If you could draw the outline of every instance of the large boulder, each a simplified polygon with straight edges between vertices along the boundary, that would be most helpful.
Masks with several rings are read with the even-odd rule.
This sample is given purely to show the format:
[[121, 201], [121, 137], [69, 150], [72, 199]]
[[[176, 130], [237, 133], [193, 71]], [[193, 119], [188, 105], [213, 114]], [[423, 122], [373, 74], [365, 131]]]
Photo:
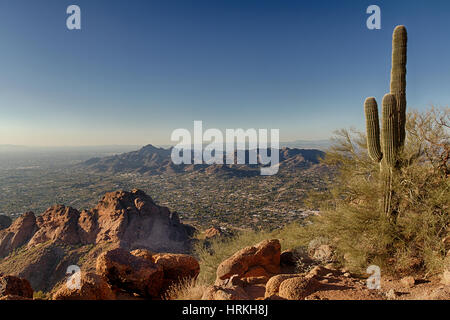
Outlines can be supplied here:
[[70, 287], [64, 283], [56, 292], [53, 296], [53, 300], [114, 300], [116, 297], [113, 291], [106, 281], [100, 276], [96, 274], [92, 273], [88, 273], [82, 272], [80, 276], [80, 284], [79, 288], [74, 287]]
[[280, 269], [280, 261], [281, 247], [279, 241], [275, 239], [276, 240], [265, 240], [252, 247], [247, 247], [237, 252], [232, 256], [221, 263], [217, 269], [217, 278], [215, 282], [230, 278], [236, 274], [239, 278], [265, 276], [269, 276], [278, 273]]
[[152, 256], [153, 261], [157, 265], [162, 267], [164, 276], [163, 290], [167, 289], [173, 284], [178, 282], [182, 280], [191, 279], [195, 279], [198, 275], [200, 271], [200, 266], [197, 260], [193, 257], [188, 255], [182, 254], [160, 253]]
[[134, 293], [153, 298], [158, 298], [163, 284], [163, 267], [141, 257], [134, 256], [129, 252], [120, 248], [119, 248], [102, 253], [97, 259], [96, 270], [98, 274], [105, 278], [109, 284], [116, 288], [124, 290], [130, 293]]
[[319, 286], [319, 282], [313, 277], [308, 277], [301, 276], [297, 277], [291, 278], [282, 281], [279, 287], [278, 295], [282, 298], [290, 300], [302, 300], [309, 295], [316, 291]]
[[27, 243], [31, 238], [35, 232], [37, 228], [36, 222], [36, 218], [33, 212], [27, 212], [15, 220], [9, 227], [5, 229], [0, 231], [0, 257], [6, 256], [11, 252], [16, 249], [21, 247]]
[[192, 256], [184, 254], [162, 253], [155, 254], [148, 250], [144, 249], [139, 249], [131, 251], [132, 255], [143, 258], [162, 267], [163, 271], [163, 281], [162, 292], [166, 291], [170, 286], [183, 280], [194, 279], [197, 277], [200, 271], [200, 266], [197, 260]]
[[269, 279], [266, 284], [265, 294], [265, 298], [269, 298], [273, 296], [278, 294], [281, 283], [286, 280], [291, 278], [298, 277], [298, 275], [294, 274], [280, 274], [275, 276], [274, 276]]
[[13, 296], [25, 298], [29, 298], [29, 299], [33, 298], [33, 290], [28, 280], [14, 276], [7, 275], [5, 276], [0, 276], [0, 296]]

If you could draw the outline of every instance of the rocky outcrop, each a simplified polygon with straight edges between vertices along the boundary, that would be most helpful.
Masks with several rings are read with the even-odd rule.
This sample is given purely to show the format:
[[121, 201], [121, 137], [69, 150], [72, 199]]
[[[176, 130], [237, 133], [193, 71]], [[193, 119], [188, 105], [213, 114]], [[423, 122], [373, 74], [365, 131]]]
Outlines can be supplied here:
[[82, 214], [80, 225], [84, 233], [83, 237], [87, 240], [95, 238], [96, 243], [112, 241], [118, 243], [120, 247], [130, 250], [137, 248], [145, 248], [159, 252], [181, 252], [186, 251], [189, 236], [187, 228], [181, 224], [177, 213], [172, 213], [165, 207], [161, 207], [155, 204], [151, 198], [142, 191], [138, 190], [134, 190], [131, 192], [119, 191], [106, 194], [101, 200], [96, 207]]
[[221, 263], [217, 269], [217, 277], [216, 281], [224, 280], [236, 275], [240, 278], [264, 276], [269, 276], [278, 273], [280, 269], [280, 261], [281, 247], [279, 241], [275, 239], [276, 240], [265, 240], [252, 247], [247, 247], [237, 252], [232, 256]]
[[30, 248], [42, 243], [55, 242], [70, 245], [85, 245], [90, 244], [113, 243], [128, 250], [139, 248], [145, 248], [160, 252], [184, 252], [188, 250], [190, 236], [192, 232], [191, 228], [181, 223], [177, 213], [171, 213], [167, 208], [158, 206], [150, 197], [140, 190], [134, 190], [130, 192], [119, 191], [106, 194], [97, 205], [91, 210], [79, 212], [73, 208], [60, 205], [53, 206], [36, 218], [31, 211], [19, 217], [10, 227], [0, 231], [0, 257], [6, 256], [14, 250], [24, 245]]
[[15, 297], [27, 298], [29, 299], [33, 298], [33, 291], [30, 284], [28, 280], [13, 276], [9, 275], [4, 276], [0, 276], [0, 297], [10, 296], [10, 298]]
[[[73, 208], [60, 205], [53, 206], [37, 217], [31, 212], [26, 213], [17, 219], [7, 228], [0, 231], [0, 259], [0, 271], [28, 279], [35, 290], [49, 291], [65, 277], [67, 267], [71, 265], [78, 265], [86, 272], [95, 272], [97, 258], [103, 251], [117, 248], [121, 248], [128, 252], [135, 249], [145, 249], [157, 252], [183, 253], [189, 250], [192, 231], [192, 227], [182, 224], [177, 214], [170, 212], [167, 208], [159, 206], [147, 195], [143, 191], [135, 190], [130, 192], [122, 191], [107, 193], [94, 208], [80, 212]], [[182, 276], [198, 272], [192, 261], [175, 255], [170, 261], [179, 259], [182, 263], [189, 263], [187, 268], [176, 267], [184, 272]], [[167, 277], [165, 283], [169, 285], [172, 281]], [[15, 252], [19, 247], [24, 250]]]
[[70, 207], [66, 207], [61, 205], [56, 205], [48, 209], [41, 215], [36, 218], [37, 230], [27, 245], [29, 247], [40, 243], [44, 243], [50, 241], [57, 241], [65, 244], [74, 245], [81, 244], [81, 238], [80, 240], [78, 221], [80, 214], [77, 210]]
[[6, 256], [14, 250], [19, 248], [27, 243], [31, 238], [34, 234], [37, 228], [36, 222], [36, 218], [33, 212], [27, 212], [18, 218], [6, 229], [0, 231], [0, 257]]
[[113, 300], [117, 298], [115, 294], [109, 285], [102, 277], [98, 275], [93, 273], [89, 273], [81, 272], [80, 279], [80, 284], [79, 288], [66, 286], [66, 282], [54, 293], [52, 299], [55, 300]]

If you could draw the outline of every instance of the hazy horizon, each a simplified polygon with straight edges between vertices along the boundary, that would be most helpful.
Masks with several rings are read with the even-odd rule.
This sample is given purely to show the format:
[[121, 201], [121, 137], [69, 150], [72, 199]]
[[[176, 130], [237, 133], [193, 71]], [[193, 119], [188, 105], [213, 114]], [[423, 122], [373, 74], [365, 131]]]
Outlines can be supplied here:
[[[148, 145], [152, 145], [156, 147], [163, 147], [174, 146], [178, 143], [159, 144], [148, 142], [150, 143], [138, 144], [115, 144], [97, 145], [93, 144], [89, 145], [24, 145], [4, 144], [0, 144], [0, 148], [10, 147], [11, 148], [17, 148], [40, 149], [50, 149], [55, 148], [53, 149], [64, 148], [100, 148], [123, 147], [143, 147]], [[286, 144], [305, 143], [320, 143], [331, 142], [331, 138], [327, 139], [309, 140], [299, 139], [291, 141], [280, 141], [280, 145]], [[205, 141], [204, 145], [208, 145], [209, 143]]]
[[425, 0], [378, 1], [382, 14], [381, 30], [368, 30], [366, 9], [371, 3], [363, 1], [356, 5], [354, 1], [245, 1], [226, 0], [185, 2], [180, 0], [156, 1], [76, 1], [81, 8], [82, 30], [71, 31], [66, 28], [66, 9], [72, 2], [64, 0], [46, 0], [35, 2], [20, 0], [5, 0], [0, 3], [0, 36], [2, 40], [0, 83], [0, 144], [43, 146], [145, 145], [150, 141], [156, 145], [171, 145], [170, 133], [179, 127], [193, 131], [193, 120], [202, 120], [205, 128], [255, 128], [280, 129], [280, 141], [328, 139], [336, 129], [352, 127], [363, 130], [364, 124], [363, 102], [367, 96], [376, 96], [379, 105], [384, 94], [389, 91], [391, 36], [395, 25], [405, 24], [409, 32], [407, 108], [422, 110], [431, 105], [448, 106], [450, 99], [450, 62], [448, 58], [450, 43], [441, 39], [448, 38], [450, 1], [434, 1], [432, 6]]

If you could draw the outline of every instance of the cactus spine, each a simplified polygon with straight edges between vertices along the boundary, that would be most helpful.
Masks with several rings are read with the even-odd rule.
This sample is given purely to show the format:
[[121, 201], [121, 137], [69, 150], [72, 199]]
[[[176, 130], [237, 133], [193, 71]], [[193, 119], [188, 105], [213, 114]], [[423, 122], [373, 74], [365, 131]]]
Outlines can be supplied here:
[[394, 219], [397, 212], [396, 205], [393, 204], [393, 195], [392, 184], [395, 173], [399, 165], [398, 157], [400, 152], [403, 147], [405, 139], [406, 105], [406, 69], [407, 35], [405, 26], [397, 26], [394, 31], [393, 38], [391, 79], [391, 92], [385, 95], [382, 102], [382, 129], [380, 138], [380, 129], [378, 115], [378, 107], [375, 98], [367, 98], [364, 105], [365, 110], [368, 154], [372, 160], [380, 164], [381, 174], [383, 178], [384, 186], [383, 205], [385, 214]]

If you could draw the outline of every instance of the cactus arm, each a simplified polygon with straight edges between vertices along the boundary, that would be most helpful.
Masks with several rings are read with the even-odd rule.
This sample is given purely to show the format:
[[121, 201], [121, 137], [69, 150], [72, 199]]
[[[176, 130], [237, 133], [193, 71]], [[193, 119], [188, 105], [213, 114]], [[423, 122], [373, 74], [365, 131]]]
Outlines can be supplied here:
[[386, 162], [391, 168], [395, 167], [397, 162], [398, 143], [398, 114], [396, 108], [397, 105], [395, 96], [392, 94], [386, 94], [383, 99], [382, 106], [382, 114], [383, 118], [382, 129], [383, 151], [384, 158]]
[[392, 65], [391, 74], [390, 93], [395, 95], [397, 106], [396, 106], [398, 114], [398, 137], [399, 147], [404, 146], [405, 136], [406, 110], [406, 75], [407, 53], [407, 32], [405, 26], [397, 26], [393, 32], [392, 49]]
[[375, 98], [371, 97], [366, 99], [364, 104], [365, 110], [366, 123], [367, 141], [368, 152], [371, 159], [374, 161], [379, 163], [382, 159], [383, 155], [381, 151], [380, 140], [380, 133], [378, 111], [378, 107]]

